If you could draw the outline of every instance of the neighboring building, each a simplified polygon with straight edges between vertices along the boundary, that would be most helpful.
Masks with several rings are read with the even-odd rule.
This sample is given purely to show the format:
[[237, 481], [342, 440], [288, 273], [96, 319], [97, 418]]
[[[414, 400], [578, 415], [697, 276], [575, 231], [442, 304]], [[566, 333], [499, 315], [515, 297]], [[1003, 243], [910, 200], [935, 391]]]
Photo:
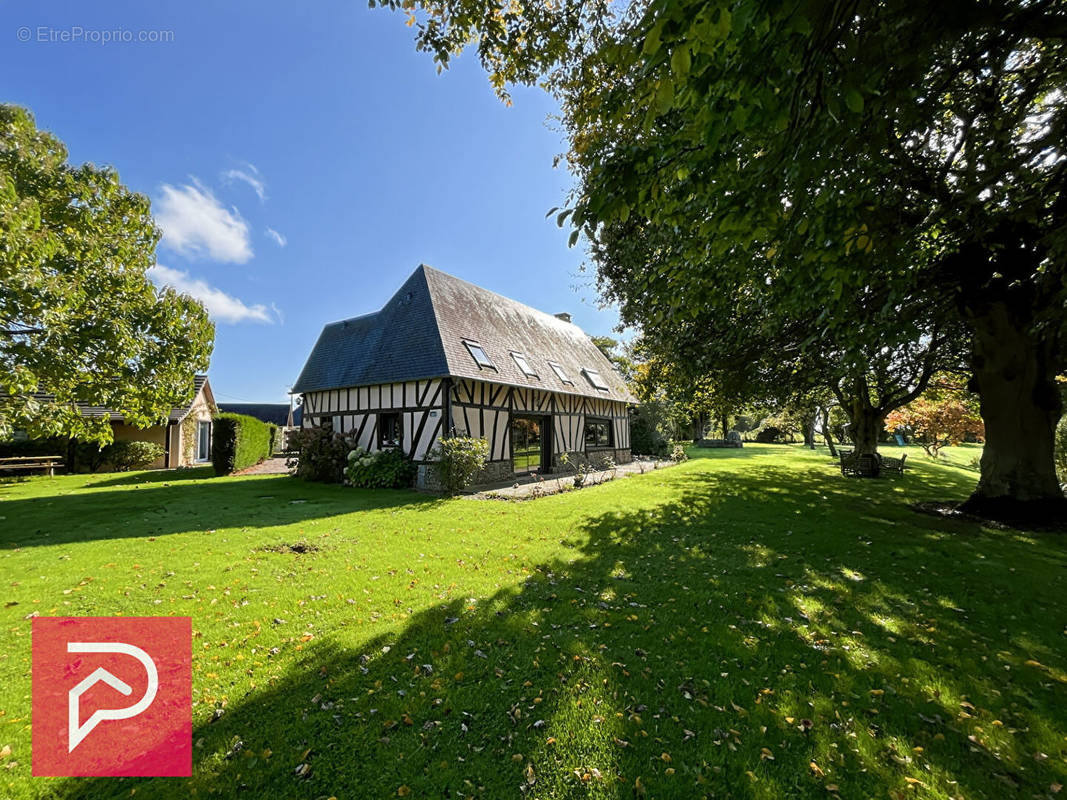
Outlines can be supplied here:
[[139, 428], [126, 424], [121, 414], [109, 409], [87, 406], [81, 407], [82, 414], [88, 416], [109, 415], [115, 441], [147, 441], [162, 445], [165, 449], [165, 455], [148, 467], [153, 469], [195, 466], [210, 463], [212, 419], [217, 410], [210, 384], [206, 375], [196, 375], [194, 383], [194, 398], [189, 405], [172, 408], [165, 423], [147, 428]]
[[354, 435], [360, 447], [371, 450], [398, 447], [420, 466], [418, 484], [424, 487], [434, 482], [427, 464], [437, 440], [452, 433], [484, 438], [490, 443], [490, 461], [481, 481], [498, 480], [531, 472], [550, 472], [559, 467], [561, 454], [568, 453], [576, 460], [611, 457], [618, 463], [631, 461], [629, 408], [636, 401], [611, 363], [567, 314], [549, 315], [422, 264], [380, 311], [325, 326], [293, 390], [303, 395], [303, 427], [329, 424], [335, 431]]
[[[290, 405], [283, 403], [276, 404], [262, 403], [227, 403], [219, 406], [219, 411], [223, 413], [233, 413], [247, 415], [268, 423], [272, 423], [280, 427], [287, 427], [290, 413]], [[300, 405], [292, 409], [293, 427], [300, 427], [302, 411]]]
[[[217, 411], [209, 381], [206, 375], [196, 375], [194, 379], [194, 397], [190, 404], [170, 409], [166, 422], [146, 428], [139, 428], [126, 423], [122, 414], [112, 409], [79, 403], [78, 409], [81, 416], [98, 418], [107, 417], [111, 425], [114, 441], [146, 441], [164, 446], [164, 456], [151, 464], [148, 468], [156, 469], [198, 465], [210, 463], [212, 419]], [[55, 397], [44, 393], [36, 394], [39, 399], [51, 401]], [[16, 432], [16, 440], [25, 440], [25, 433]], [[74, 451], [70, 446], [67, 453], [68, 465]]]

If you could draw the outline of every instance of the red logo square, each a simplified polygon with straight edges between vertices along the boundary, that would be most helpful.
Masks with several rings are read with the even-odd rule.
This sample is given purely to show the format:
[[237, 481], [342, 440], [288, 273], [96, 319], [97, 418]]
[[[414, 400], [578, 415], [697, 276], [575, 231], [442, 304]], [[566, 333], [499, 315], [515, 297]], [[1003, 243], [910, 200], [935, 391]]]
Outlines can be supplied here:
[[37, 617], [32, 623], [32, 774], [36, 776], [191, 776], [191, 617], [85, 617], [59, 618]]

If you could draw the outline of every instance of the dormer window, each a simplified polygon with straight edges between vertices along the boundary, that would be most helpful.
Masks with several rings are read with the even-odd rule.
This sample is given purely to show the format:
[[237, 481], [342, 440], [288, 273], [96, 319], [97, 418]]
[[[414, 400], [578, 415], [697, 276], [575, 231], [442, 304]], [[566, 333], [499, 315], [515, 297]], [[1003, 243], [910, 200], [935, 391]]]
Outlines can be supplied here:
[[496, 370], [495, 365], [481, 345], [476, 342], [469, 340], [463, 340], [465, 345], [470, 353], [472, 357], [480, 368], [487, 368]]
[[528, 377], [535, 378], [539, 378], [539, 376], [529, 364], [525, 356], [521, 353], [512, 351], [511, 355], [516, 364], [523, 373]]
[[608, 391], [609, 387], [598, 371], [590, 369], [583, 369], [582, 372], [593, 387], [602, 391]]
[[561, 382], [573, 386], [573, 382], [569, 377], [562, 366], [558, 363], [551, 361], [547, 362]]

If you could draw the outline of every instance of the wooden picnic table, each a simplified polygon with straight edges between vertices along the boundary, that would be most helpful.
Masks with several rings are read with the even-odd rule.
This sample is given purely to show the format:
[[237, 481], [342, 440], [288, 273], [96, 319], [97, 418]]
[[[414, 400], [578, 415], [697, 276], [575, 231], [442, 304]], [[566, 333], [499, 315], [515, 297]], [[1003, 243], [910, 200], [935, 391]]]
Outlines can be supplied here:
[[38, 469], [47, 470], [49, 477], [54, 477], [54, 468], [63, 466], [63, 462], [60, 456], [48, 455], [0, 458], [0, 472], [7, 471], [26, 471]]

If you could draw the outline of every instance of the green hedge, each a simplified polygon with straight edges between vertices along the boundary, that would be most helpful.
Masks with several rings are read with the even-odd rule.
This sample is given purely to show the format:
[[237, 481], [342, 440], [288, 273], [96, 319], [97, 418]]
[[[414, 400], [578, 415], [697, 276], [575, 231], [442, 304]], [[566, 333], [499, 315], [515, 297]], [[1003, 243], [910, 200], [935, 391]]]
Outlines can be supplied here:
[[274, 426], [247, 415], [224, 413], [214, 418], [212, 429], [212, 462], [216, 475], [225, 475], [257, 464], [272, 455], [271, 448], [274, 436], [273, 430]]

